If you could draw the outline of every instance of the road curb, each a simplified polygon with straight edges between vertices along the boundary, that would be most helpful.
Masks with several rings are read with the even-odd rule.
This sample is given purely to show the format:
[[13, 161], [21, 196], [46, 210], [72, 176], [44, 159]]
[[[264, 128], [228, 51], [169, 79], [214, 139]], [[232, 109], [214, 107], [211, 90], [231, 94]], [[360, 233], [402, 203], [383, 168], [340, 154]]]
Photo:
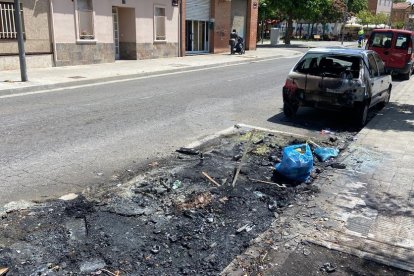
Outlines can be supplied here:
[[119, 76], [109, 77], [100, 77], [91, 79], [71, 81], [63, 83], [46, 84], [36, 85], [18, 88], [0, 89], [0, 96], [5, 96], [13, 94], [18, 94], [28, 92], [36, 92], [46, 90], [61, 89], [84, 85], [102, 83], [102, 82], [119, 81], [125, 80], [126, 81], [133, 79], [133, 78], [148, 77], [161, 74], [176, 73], [180, 73], [191, 72], [192, 70], [213, 68], [219, 66], [234, 66], [240, 64], [270, 60], [280, 58], [288, 58], [298, 56], [299, 52], [298, 54], [286, 55], [278, 55], [263, 57], [249, 58], [245, 60], [241, 60], [226, 62], [205, 65], [191, 66], [184, 68], [161, 70], [150, 72], [141, 73], [135, 74], [128, 74]]

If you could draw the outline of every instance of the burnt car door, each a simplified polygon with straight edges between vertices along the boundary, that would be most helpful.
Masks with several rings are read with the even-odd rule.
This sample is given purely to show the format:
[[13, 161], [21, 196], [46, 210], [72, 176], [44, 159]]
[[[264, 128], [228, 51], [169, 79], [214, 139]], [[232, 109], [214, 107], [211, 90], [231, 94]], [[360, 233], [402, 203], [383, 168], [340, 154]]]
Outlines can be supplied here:
[[374, 52], [373, 55], [377, 64], [380, 81], [381, 90], [380, 92], [382, 97], [384, 98], [384, 93], [389, 93], [387, 92], [390, 86], [391, 82], [391, 77], [389, 72], [386, 72], [384, 63], [378, 54]]
[[370, 99], [370, 106], [372, 106], [379, 102], [381, 100], [382, 86], [381, 80], [383, 80], [383, 76], [380, 76], [379, 73], [378, 66], [374, 56], [373, 53], [368, 53], [367, 56], [367, 69], [365, 75], [365, 81], [368, 88], [368, 96]]

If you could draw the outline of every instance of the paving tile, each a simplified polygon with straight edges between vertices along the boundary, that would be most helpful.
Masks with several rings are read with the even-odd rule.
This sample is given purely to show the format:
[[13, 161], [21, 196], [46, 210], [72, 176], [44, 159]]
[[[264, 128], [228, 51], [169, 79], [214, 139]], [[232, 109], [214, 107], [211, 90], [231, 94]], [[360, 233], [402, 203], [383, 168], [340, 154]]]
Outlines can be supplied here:
[[414, 179], [409, 175], [400, 174], [397, 172], [392, 180], [393, 185], [403, 186], [407, 186], [408, 191], [413, 189], [413, 183]]
[[395, 171], [393, 170], [388, 170], [388, 168], [385, 170], [378, 170], [372, 174], [372, 179], [376, 181], [391, 182], [394, 177], [395, 173]]
[[399, 227], [400, 229], [399, 223], [400, 225], [401, 218], [397, 216], [390, 217], [390, 216], [379, 215], [369, 231], [369, 235], [368, 236], [373, 239], [383, 242], [389, 243], [393, 243], [397, 241], [396, 237], [400, 230]]
[[408, 168], [402, 167], [397, 170], [396, 174], [400, 174], [405, 176], [410, 177], [414, 179], [414, 164], [412, 168]]

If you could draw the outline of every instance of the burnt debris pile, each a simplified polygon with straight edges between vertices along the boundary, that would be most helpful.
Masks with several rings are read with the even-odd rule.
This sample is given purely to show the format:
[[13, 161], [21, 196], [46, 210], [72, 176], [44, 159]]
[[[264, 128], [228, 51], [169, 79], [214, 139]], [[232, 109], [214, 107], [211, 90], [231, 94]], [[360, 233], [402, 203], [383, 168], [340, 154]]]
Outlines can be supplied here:
[[[152, 165], [150, 169], [118, 187], [104, 189], [98, 194], [85, 194], [69, 201], [60, 200], [41, 203], [27, 209], [4, 214], [0, 228], [0, 267], [8, 267], [10, 275], [203, 275], [217, 275], [239, 254], [247, 248], [253, 239], [266, 230], [282, 210], [294, 204], [296, 199], [307, 200], [316, 190], [311, 183], [324, 170], [336, 161], [319, 162], [315, 157], [313, 170], [306, 183], [293, 183], [277, 174], [274, 167], [282, 158], [283, 146], [307, 142], [289, 137], [255, 131], [221, 137], [210, 143], [195, 150], [182, 149], [166, 160]], [[322, 136], [320, 140], [316, 142], [344, 149], [348, 139], [332, 139]]]

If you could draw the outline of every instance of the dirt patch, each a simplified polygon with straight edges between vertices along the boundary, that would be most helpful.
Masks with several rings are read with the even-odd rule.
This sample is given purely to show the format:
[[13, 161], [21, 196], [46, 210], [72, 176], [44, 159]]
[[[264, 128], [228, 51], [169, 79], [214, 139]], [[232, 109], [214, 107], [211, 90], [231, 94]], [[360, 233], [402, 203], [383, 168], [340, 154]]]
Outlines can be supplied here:
[[[306, 142], [291, 137], [256, 131], [250, 141], [250, 133], [241, 130], [240, 133], [219, 138], [200, 148], [198, 155], [177, 153], [167, 160], [149, 164], [152, 168], [119, 187], [86, 194], [70, 201], [50, 201], [25, 210], [8, 213], [2, 220], [0, 242], [0, 267], [8, 267], [11, 275], [87, 275], [119, 271], [121, 275], [216, 275], [249, 246], [250, 241], [266, 230], [279, 213], [295, 204], [297, 198], [311, 197], [316, 191], [311, 184], [323, 170], [332, 168], [333, 161], [319, 162], [316, 158], [314, 171], [306, 183], [292, 183], [274, 172], [274, 163], [280, 161], [283, 146]], [[343, 148], [352, 140], [352, 134], [347, 133], [340, 137], [321, 136], [315, 143]], [[237, 167], [239, 172], [236, 184], [232, 185]]]

